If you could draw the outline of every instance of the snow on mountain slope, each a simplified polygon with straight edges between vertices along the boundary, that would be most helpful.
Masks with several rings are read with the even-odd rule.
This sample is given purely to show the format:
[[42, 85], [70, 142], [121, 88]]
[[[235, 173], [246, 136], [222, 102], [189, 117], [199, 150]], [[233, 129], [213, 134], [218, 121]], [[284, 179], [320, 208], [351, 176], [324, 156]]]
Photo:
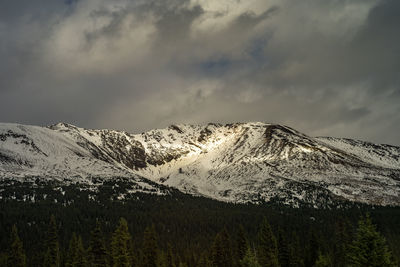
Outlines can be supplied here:
[[[170, 132], [157, 132], [156, 136], [163, 136], [158, 143], [161, 149], [171, 149], [169, 153], [174, 154], [169, 141], [164, 139], [171, 135], [178, 139], [192, 137], [187, 143], [192, 148], [186, 148], [185, 153], [159, 166], [151, 166], [138, 171], [145, 177], [180, 189], [187, 192], [197, 193], [219, 199], [234, 201], [255, 201], [260, 198], [268, 200], [277, 197], [281, 197], [283, 192], [288, 192], [286, 197], [301, 199], [309, 198], [311, 193], [306, 185], [311, 184], [321, 189], [327, 189], [334, 194], [352, 200], [380, 204], [399, 203], [399, 163], [388, 166], [373, 165], [357, 155], [349, 154], [337, 147], [323, 143], [317, 139], [310, 138], [288, 127], [259, 123], [246, 123], [248, 124], [214, 125], [205, 126], [200, 130], [195, 128], [195, 135], [192, 128], [186, 129], [185, 126], [174, 126], [181, 130], [174, 134]], [[291, 188], [296, 188], [295, 192]]]
[[130, 172], [111, 162], [106, 162], [103, 160], [94, 158], [89, 150], [81, 145], [85, 142], [83, 136], [72, 136], [68, 133], [56, 132], [50, 129], [41, 127], [9, 124], [1, 124], [0, 129], [0, 158], [2, 162], [0, 166], [0, 177], [19, 176], [47, 176], [57, 178], [71, 177], [84, 178], [90, 176], [130, 176]]
[[61, 123], [47, 128], [10, 124], [0, 124], [0, 177], [8, 177], [39, 176], [61, 178], [68, 176], [85, 182], [94, 176], [109, 178], [117, 176], [135, 179], [140, 176], [159, 183], [174, 187], [182, 191], [227, 201], [242, 202], [250, 201], [254, 202], [281, 199], [288, 203], [302, 201], [315, 204], [324, 196], [382, 205], [400, 205], [400, 148], [384, 145], [376, 145], [364, 142], [337, 138], [312, 138], [285, 126], [262, 123], [251, 123], [192, 125], [173, 125], [165, 129], [152, 130], [141, 134], [137, 134], [108, 130], [88, 130]]
[[322, 142], [342, 150], [349, 154], [352, 154], [363, 159], [365, 161], [371, 164], [388, 168], [400, 166], [400, 147], [393, 146], [389, 145], [378, 145], [368, 142], [356, 140], [342, 138], [324, 137], [319, 137], [315, 138]]
[[161, 189], [138, 175], [134, 175], [130, 169], [124, 165], [117, 162], [107, 155], [103, 153], [97, 145], [101, 144], [101, 139], [87, 131], [70, 125], [68, 127], [78, 130], [76, 131], [67, 130], [67, 125], [61, 124], [54, 126], [57, 130], [50, 128], [12, 124], [0, 124], [0, 180], [7, 184], [10, 183], [10, 178], [29, 182], [39, 177], [47, 181], [68, 182], [100, 185], [102, 180], [111, 178], [116, 179], [116, 182], [122, 179], [129, 179], [131, 191], [155, 194], [164, 194], [168, 191]]

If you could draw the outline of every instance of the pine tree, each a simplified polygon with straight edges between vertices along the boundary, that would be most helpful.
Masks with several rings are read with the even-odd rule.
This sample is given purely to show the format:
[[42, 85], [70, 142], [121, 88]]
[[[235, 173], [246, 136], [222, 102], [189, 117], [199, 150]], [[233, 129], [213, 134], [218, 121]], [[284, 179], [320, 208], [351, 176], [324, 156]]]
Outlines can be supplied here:
[[266, 218], [265, 217], [259, 229], [258, 238], [258, 260], [261, 266], [270, 267], [275, 267], [279, 266], [278, 257], [277, 241]]
[[157, 265], [159, 267], [166, 267], [166, 253], [164, 251], [160, 250], [158, 254]]
[[158, 253], [158, 249], [156, 233], [154, 225], [152, 227], [148, 227], [146, 228], [144, 233], [143, 248], [143, 266], [146, 267], [156, 267], [157, 265]]
[[228, 234], [225, 228], [222, 231], [217, 234], [213, 244], [211, 254], [211, 258], [212, 266], [219, 267], [230, 267], [233, 265], [232, 256], [232, 252], [230, 244], [230, 239]]
[[79, 234], [78, 238], [78, 242], [77, 246], [78, 246], [77, 250], [76, 265], [78, 267], [83, 267], [88, 266], [86, 251], [83, 245], [82, 237]]
[[7, 253], [1, 252], [0, 255], [0, 266], [8, 266], [7, 263], [7, 257], [8, 259]]
[[277, 239], [278, 247], [278, 255], [279, 263], [281, 267], [289, 267], [289, 259], [290, 257], [289, 252], [289, 248], [287, 239], [282, 229], [280, 227], [278, 230], [278, 241]]
[[351, 227], [349, 222], [342, 219], [340, 219], [335, 224], [333, 252], [333, 258], [332, 256], [333, 265], [339, 267], [343, 267], [347, 266], [346, 262], [347, 256], [346, 256], [348, 249], [348, 248], [351, 243]]
[[12, 225], [11, 236], [11, 244], [7, 260], [7, 266], [12, 267], [25, 267], [26, 265], [26, 258], [22, 242], [19, 237], [18, 235], [18, 231], [16, 225]]
[[317, 235], [313, 229], [309, 237], [309, 244], [308, 244], [305, 262], [306, 267], [307, 266], [314, 266], [315, 263], [319, 255], [318, 253], [320, 249], [319, 244], [319, 242], [317, 238]]
[[258, 262], [256, 257], [253, 252], [252, 252], [250, 248], [248, 248], [245, 255], [241, 261], [240, 259], [240, 267], [261, 267], [261, 266]]
[[210, 260], [209, 262], [209, 258], [207, 254], [208, 253], [203, 252], [198, 261], [196, 266], [199, 267], [210, 267], [211, 265]]
[[119, 224], [114, 233], [112, 237], [111, 248], [113, 267], [130, 267], [132, 262], [130, 253], [129, 252], [129, 244], [131, 240], [131, 236], [129, 232], [127, 222], [124, 218], [120, 218]]
[[105, 267], [109, 266], [108, 263], [108, 256], [104, 241], [103, 235], [99, 221], [98, 222], [97, 220], [95, 229], [91, 232], [90, 244], [89, 249], [89, 262], [90, 262], [89, 266], [94, 267]]
[[245, 256], [249, 247], [249, 246], [245, 231], [242, 225], [241, 226], [240, 224], [239, 229], [236, 239], [236, 253], [235, 257], [237, 261], [241, 261]]
[[68, 267], [84, 267], [88, 266], [85, 253], [85, 249], [84, 249], [81, 236], [77, 237], [75, 233], [73, 233], [70, 241], [68, 253], [65, 266]]
[[74, 260], [76, 256], [77, 252], [76, 247], [77, 249], [77, 237], [75, 233], [76, 232], [73, 232], [69, 245], [69, 247], [66, 261], [65, 265], [66, 267], [70, 267], [74, 266]]
[[349, 262], [350, 266], [358, 267], [359, 266], [368, 267], [389, 266], [396, 266], [392, 259], [391, 253], [387, 245], [384, 237], [376, 230], [376, 226], [372, 224], [371, 219], [368, 214], [365, 218], [360, 220], [358, 226], [355, 238], [352, 243], [350, 247], [350, 251], [348, 255]]
[[332, 264], [329, 256], [321, 254], [320, 252], [319, 255], [315, 263], [315, 267], [328, 267], [333, 266]]
[[303, 254], [301, 249], [300, 244], [299, 238], [296, 232], [292, 232], [291, 242], [289, 244], [289, 261], [288, 266], [293, 267], [300, 267], [304, 266], [304, 262], [301, 256]]
[[60, 265], [60, 252], [58, 238], [57, 228], [56, 221], [54, 215], [51, 215], [49, 227], [47, 236], [46, 245], [46, 252], [43, 266], [46, 267], [59, 267]]
[[170, 243], [169, 242], [167, 247], [166, 262], [166, 267], [175, 267], [174, 258], [173, 251], [172, 253], [172, 248]]

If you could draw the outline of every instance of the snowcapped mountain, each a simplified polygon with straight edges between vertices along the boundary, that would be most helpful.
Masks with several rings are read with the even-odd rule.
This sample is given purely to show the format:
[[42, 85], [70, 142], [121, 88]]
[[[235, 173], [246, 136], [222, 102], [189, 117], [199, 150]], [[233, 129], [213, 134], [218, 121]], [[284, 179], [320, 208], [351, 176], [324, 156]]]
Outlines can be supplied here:
[[325, 137], [312, 138], [286, 126], [263, 123], [249, 123], [193, 125], [173, 125], [166, 129], [152, 130], [141, 134], [137, 134], [108, 130], [89, 130], [62, 123], [47, 127], [42, 127], [12, 124], [0, 124], [0, 179], [34, 177], [62, 180], [66, 178], [81, 183], [89, 183], [96, 177], [111, 179], [115, 177], [125, 177], [149, 187], [154, 185], [147, 180], [176, 188], [184, 192], [221, 200], [237, 202], [281, 200], [290, 204], [301, 202], [311, 203], [317, 207], [320, 201], [331, 201], [343, 199], [371, 204], [386, 205], [400, 205], [400, 148], [387, 145], [379, 145], [355, 140]]

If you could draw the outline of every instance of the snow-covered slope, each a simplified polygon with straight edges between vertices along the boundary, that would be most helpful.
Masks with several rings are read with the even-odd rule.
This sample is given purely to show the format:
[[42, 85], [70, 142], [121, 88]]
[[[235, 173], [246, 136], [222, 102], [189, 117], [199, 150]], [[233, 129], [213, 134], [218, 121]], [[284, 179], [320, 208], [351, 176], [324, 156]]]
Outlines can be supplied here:
[[162, 194], [166, 193], [157, 186], [140, 176], [133, 174], [129, 168], [115, 160], [102, 151], [101, 144], [101, 140], [91, 133], [82, 129], [79, 129], [71, 125], [64, 127], [60, 124], [51, 128], [12, 124], [2, 124], [0, 126], [0, 181], [9, 184], [11, 179], [26, 181], [27, 180], [31, 181], [39, 178], [49, 181], [56, 180], [59, 182], [75, 183], [75, 182], [98, 185], [99, 181], [112, 178], [117, 180], [129, 178], [132, 190], [139, 192]]
[[81, 182], [89, 182], [92, 177], [110, 178], [115, 177], [141, 177], [176, 188], [182, 191], [227, 201], [242, 202], [250, 201], [255, 202], [279, 199], [292, 204], [301, 201], [316, 205], [324, 199], [342, 198], [366, 203], [386, 205], [400, 205], [400, 148], [386, 145], [379, 145], [353, 140], [333, 138], [312, 138], [285, 126], [262, 123], [240, 123], [224, 125], [215, 124], [199, 125], [173, 125], [168, 128], [137, 134], [107, 130], [88, 130], [62, 123], [47, 128], [12, 124], [0, 124], [0, 177], [8, 178], [34, 176], [62, 179], [69, 176]]

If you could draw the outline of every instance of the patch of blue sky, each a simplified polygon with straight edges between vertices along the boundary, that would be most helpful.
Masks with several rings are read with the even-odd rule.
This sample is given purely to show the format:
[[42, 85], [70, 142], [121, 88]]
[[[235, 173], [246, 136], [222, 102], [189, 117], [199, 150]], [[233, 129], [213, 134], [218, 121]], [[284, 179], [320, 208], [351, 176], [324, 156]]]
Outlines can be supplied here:
[[217, 75], [223, 75], [233, 67], [233, 63], [229, 58], [225, 57], [221, 57], [213, 59], [212, 59], [202, 62], [198, 65], [199, 70], [205, 74], [210, 75], [214, 74]]
[[246, 51], [246, 52], [253, 64], [260, 65], [264, 65], [268, 63], [268, 59], [266, 55], [265, 54], [265, 47], [267, 46], [268, 42], [268, 38], [266, 37], [262, 37], [256, 39], [251, 42]]
[[222, 76], [228, 73], [237, 69], [256, 69], [268, 65], [268, 58], [265, 53], [265, 47], [267, 46], [268, 38], [266, 37], [262, 37], [254, 40], [248, 45], [244, 51], [246, 57], [238, 59], [232, 59], [227, 56], [216, 56], [205, 61], [201, 62], [196, 65], [196, 69], [202, 73], [208, 76]]
[[77, 2], [79, 1], [77, 0], [64, 0], [64, 3], [67, 5], [72, 5]]

